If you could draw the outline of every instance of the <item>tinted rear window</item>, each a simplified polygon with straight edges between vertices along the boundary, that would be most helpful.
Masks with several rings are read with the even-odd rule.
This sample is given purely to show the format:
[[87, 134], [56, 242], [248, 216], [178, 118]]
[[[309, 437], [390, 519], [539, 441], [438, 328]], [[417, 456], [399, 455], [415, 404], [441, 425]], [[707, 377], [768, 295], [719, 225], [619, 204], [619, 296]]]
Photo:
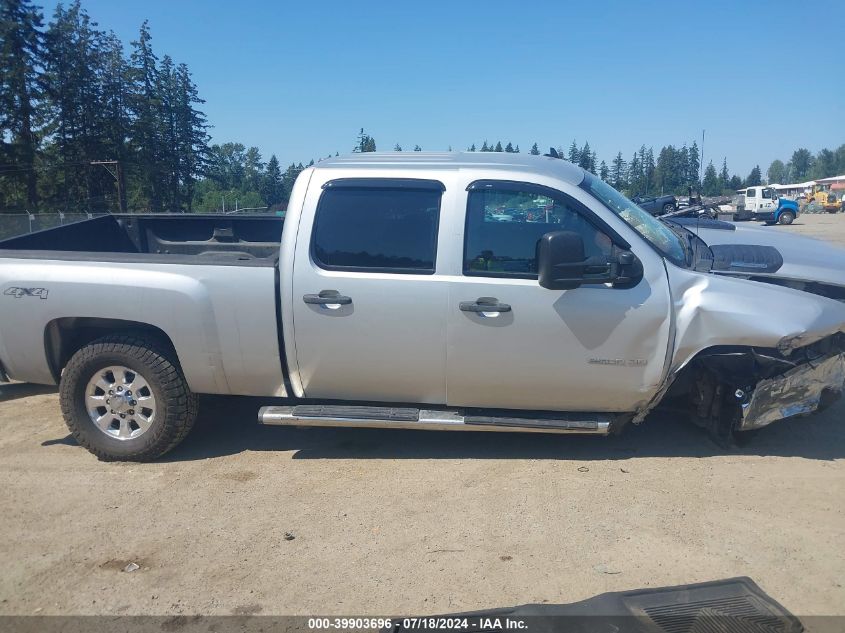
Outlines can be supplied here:
[[429, 274], [434, 272], [441, 191], [432, 189], [417, 190], [413, 189], [359, 188], [329, 188], [323, 193], [318, 207], [313, 234], [312, 252], [315, 262], [323, 268], [347, 270]]

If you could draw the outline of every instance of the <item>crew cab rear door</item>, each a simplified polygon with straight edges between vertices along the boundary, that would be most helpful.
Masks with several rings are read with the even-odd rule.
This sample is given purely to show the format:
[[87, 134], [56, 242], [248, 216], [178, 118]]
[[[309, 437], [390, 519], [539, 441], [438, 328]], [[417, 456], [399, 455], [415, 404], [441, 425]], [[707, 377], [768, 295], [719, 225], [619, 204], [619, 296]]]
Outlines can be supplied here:
[[535, 184], [487, 180], [470, 184], [466, 196], [466, 220], [463, 232], [463, 264], [450, 283], [447, 355], [449, 405], [470, 407], [570, 411], [632, 411], [649, 399], [660, 384], [670, 336], [670, 300], [666, 272], [661, 257], [642, 241], [629, 247], [643, 264], [645, 275], [633, 288], [614, 288], [607, 285], [585, 285], [572, 290], [548, 290], [538, 284], [536, 249], [540, 236], [552, 231], [575, 231], [583, 237], [586, 256], [609, 253], [620, 236], [573, 196]]
[[446, 314], [449, 284], [437, 274], [440, 219], [445, 186], [440, 180], [409, 178], [339, 178], [317, 171], [327, 181], [311, 181], [301, 217], [295, 251], [292, 296], [296, 366], [292, 368], [307, 398], [416, 403], [444, 403], [446, 397], [445, 364]]

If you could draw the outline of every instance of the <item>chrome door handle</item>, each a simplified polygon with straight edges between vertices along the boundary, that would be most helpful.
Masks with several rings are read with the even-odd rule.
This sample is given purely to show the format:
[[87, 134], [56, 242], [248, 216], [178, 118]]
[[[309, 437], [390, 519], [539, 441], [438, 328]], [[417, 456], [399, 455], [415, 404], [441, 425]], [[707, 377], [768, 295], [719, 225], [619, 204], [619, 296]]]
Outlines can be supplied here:
[[311, 305], [348, 305], [352, 303], [351, 297], [341, 295], [337, 290], [324, 290], [317, 294], [307, 294], [303, 296], [304, 303]]
[[477, 313], [494, 312], [511, 312], [513, 308], [508, 304], [500, 303], [497, 298], [491, 297], [481, 297], [474, 301], [466, 301], [458, 303], [461, 311]]

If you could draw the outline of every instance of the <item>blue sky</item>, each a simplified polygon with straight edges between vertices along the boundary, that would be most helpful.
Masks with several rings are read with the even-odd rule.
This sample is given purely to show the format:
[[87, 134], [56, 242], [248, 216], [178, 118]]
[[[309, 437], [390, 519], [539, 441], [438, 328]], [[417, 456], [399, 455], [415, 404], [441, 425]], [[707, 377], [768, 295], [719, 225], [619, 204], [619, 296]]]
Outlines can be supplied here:
[[[427, 150], [462, 149], [485, 140], [510, 140], [526, 151], [535, 140], [542, 148], [586, 141], [608, 162], [621, 149], [626, 159], [643, 143], [656, 147], [699, 140], [705, 127], [705, 159], [719, 165], [726, 155], [730, 170], [744, 176], [758, 162], [764, 171], [773, 158], [787, 159], [799, 145], [815, 151], [845, 143], [845, 79], [841, 44], [845, 5], [841, 0], [802, 2], [689, 2], [682, 0], [655, 2], [462, 2], [414, 2], [221, 0], [83, 0], [83, 5], [102, 28], [111, 29], [128, 44], [145, 18], [150, 21], [155, 52], [188, 64], [203, 96], [214, 142], [233, 140], [259, 147], [265, 158], [274, 152], [284, 164], [351, 150], [360, 126], [375, 138], [379, 149], [390, 150], [397, 142], [409, 150], [417, 143]], [[827, 28], [839, 33], [831, 48]]]

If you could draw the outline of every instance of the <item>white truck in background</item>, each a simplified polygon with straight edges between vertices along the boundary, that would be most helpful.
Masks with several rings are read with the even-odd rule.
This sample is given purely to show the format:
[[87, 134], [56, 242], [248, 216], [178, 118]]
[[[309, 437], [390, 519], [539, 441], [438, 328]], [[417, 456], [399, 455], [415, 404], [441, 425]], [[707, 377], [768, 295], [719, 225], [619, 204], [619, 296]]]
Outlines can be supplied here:
[[779, 197], [777, 191], [771, 187], [761, 185], [747, 187], [744, 193], [742, 203], [744, 207], [744, 215], [747, 219], [760, 220], [770, 224], [791, 224], [798, 216], [800, 212], [799, 206], [796, 201], [783, 197]]

